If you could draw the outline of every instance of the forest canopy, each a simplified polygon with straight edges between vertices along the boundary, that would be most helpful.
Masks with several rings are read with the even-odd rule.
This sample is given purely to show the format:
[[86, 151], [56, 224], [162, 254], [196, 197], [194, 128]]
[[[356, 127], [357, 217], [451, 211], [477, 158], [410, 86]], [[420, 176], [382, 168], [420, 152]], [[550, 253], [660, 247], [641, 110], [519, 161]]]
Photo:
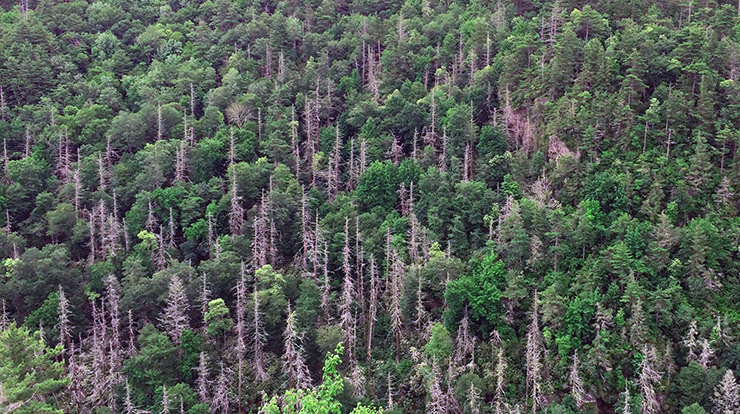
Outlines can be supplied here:
[[717, 413], [740, 412], [737, 372], [740, 359], [740, 218], [740, 8], [728, 1], [571, 0], [336, 0], [136, 0], [0, 0], [0, 374], [0, 411], [46, 413], [236, 413], [277, 412], [366, 413]]

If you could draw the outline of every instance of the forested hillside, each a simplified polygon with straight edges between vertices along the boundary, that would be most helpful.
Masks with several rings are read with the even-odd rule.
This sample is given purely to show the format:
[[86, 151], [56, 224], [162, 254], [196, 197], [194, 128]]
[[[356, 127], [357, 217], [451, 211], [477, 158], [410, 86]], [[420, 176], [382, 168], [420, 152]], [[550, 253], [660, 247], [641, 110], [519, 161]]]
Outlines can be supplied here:
[[271, 413], [289, 412], [490, 413], [740, 413], [740, 395], [734, 371], [740, 368], [740, 194], [740, 60], [740, 11], [737, 4], [712, 0], [555, 0], [371, 0], [70, 0], [1, 0], [0, 7], [0, 225], [0, 411], [7, 413]]

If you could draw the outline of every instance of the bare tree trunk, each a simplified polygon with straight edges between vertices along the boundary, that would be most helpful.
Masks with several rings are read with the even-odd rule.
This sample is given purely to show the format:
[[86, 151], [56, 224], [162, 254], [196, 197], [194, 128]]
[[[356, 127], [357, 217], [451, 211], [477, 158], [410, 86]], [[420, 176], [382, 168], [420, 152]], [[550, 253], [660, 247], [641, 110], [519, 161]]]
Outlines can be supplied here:
[[532, 413], [535, 414], [539, 405], [544, 402], [541, 390], [541, 377], [543, 346], [543, 341], [538, 322], [538, 294], [536, 290], [535, 293], [533, 303], [532, 320], [527, 333], [526, 356], [526, 372], [527, 386], [532, 403]]
[[216, 380], [216, 386], [212, 400], [211, 407], [211, 412], [225, 414], [229, 413], [230, 400], [229, 395], [230, 381], [231, 373], [227, 366], [225, 366], [223, 361], [221, 360], [219, 374]]
[[90, 230], [89, 247], [89, 251], [88, 262], [93, 265], [97, 256], [96, 251], [95, 226], [96, 218], [93, 208], [93, 210], [89, 212], [89, 226]]
[[503, 414], [507, 405], [505, 398], [506, 398], [505, 391], [505, 375], [507, 368], [507, 364], [497, 331], [494, 331], [494, 340], [491, 342], [495, 342], [498, 347], [496, 369], [495, 367], [496, 385], [495, 396], [493, 401], [495, 414]]
[[[59, 287], [59, 295], [58, 316], [59, 322], [58, 326], [60, 333], [60, 343], [63, 347], [61, 355], [64, 359], [66, 351], [70, 349], [71, 337], [71, 332], [72, 327], [69, 318], [69, 304], [61, 284]], [[5, 309], [5, 301], [3, 300], [2, 305], [3, 309], [2, 316], [2, 320], [0, 320], [0, 331], [7, 329], [7, 317]]]
[[395, 249], [392, 254], [393, 256], [393, 263], [391, 289], [391, 313], [391, 320], [392, 330], [394, 334], [396, 345], [396, 362], [400, 363], [402, 329], [403, 329], [402, 313], [400, 303], [400, 289], [403, 284], [402, 279], [405, 274], [405, 266], [399, 257], [397, 252]]
[[30, 156], [32, 143], [32, 139], [29, 128], [27, 127], [26, 126], [25, 133], [25, 141], [24, 154], [23, 158], [26, 158]]
[[234, 350], [237, 361], [237, 412], [241, 413], [242, 393], [244, 379], [243, 374], [247, 344], [246, 334], [247, 290], [246, 284], [245, 265], [243, 261], [241, 264], [241, 276], [236, 287], [236, 323], [234, 327], [236, 335], [236, 344]]
[[182, 332], [190, 327], [190, 322], [187, 312], [189, 308], [189, 301], [186, 295], [184, 286], [180, 277], [174, 274], [169, 284], [169, 292], [164, 310], [160, 320], [165, 331], [172, 340], [175, 345], [179, 346]]
[[328, 249], [327, 244], [325, 241], [323, 244], [323, 276], [322, 297], [321, 306], [325, 313], [325, 324], [328, 324], [330, 320], [329, 304], [330, 288], [331, 290], [330, 284], [328, 266]]
[[426, 314], [422, 299], [423, 299], [423, 285], [422, 283], [421, 268], [417, 268], [417, 278], [416, 303], [416, 319], [414, 322], [416, 327], [417, 341], [417, 348], [421, 349], [422, 340], [424, 337], [423, 331], [425, 326]]
[[175, 181], [181, 181], [183, 182], [187, 180], [187, 169], [186, 165], [187, 157], [187, 151], [186, 140], [182, 140], [179, 144], [176, 150], [175, 173]]
[[[305, 187], [302, 187], [301, 208], [301, 238], [302, 242], [301, 261], [301, 266], [303, 271], [307, 270], [308, 257], [314, 249], [311, 246], [313, 238], [309, 230], [309, 221], [310, 219], [307, 208], [307, 199], [305, 191]], [[314, 280], [317, 285], [316, 270], [314, 269]]]
[[208, 310], [208, 306], [210, 299], [211, 292], [208, 288], [207, 275], [204, 271], [201, 278], [201, 288], [198, 296], [197, 301], [200, 306], [200, 311], [201, 319], [204, 324], [202, 328], [204, 332], [207, 328], [205, 323], [206, 319], [206, 315]]
[[351, 364], [355, 357], [355, 345], [356, 341], [355, 330], [356, 322], [353, 310], [354, 299], [356, 295], [354, 283], [352, 278], [350, 261], [351, 251], [349, 245], [349, 219], [345, 218], [345, 244], [342, 252], [343, 260], [343, 269], [344, 277], [340, 310], [341, 314], [340, 319], [340, 325], [344, 333], [343, 341], [347, 350], [348, 360]]
[[176, 236], [176, 223], [173, 216], [173, 210], [170, 206], [169, 211], [168, 231], [167, 240], [167, 246], [172, 249], [176, 248], [175, 238]]
[[199, 355], [199, 365], [197, 369], [196, 390], [199, 401], [204, 404], [211, 404], [212, 401], [210, 397], [209, 389], [210, 385], [208, 368], [209, 364], [205, 352], [201, 351]]
[[110, 323], [110, 376], [109, 381], [111, 388], [111, 394], [114, 386], [120, 384], [121, 380], [122, 357], [123, 353], [121, 348], [120, 321], [120, 314], [119, 310], [120, 304], [120, 285], [114, 275], [109, 275], [106, 279], [106, 300], [108, 307], [108, 311]]
[[295, 165], [295, 175], [296, 179], [300, 184], [301, 176], [301, 166], [300, 149], [298, 143], [298, 123], [295, 116], [295, 107], [294, 104], [291, 108], [291, 142], [293, 154]]
[[101, 304], [101, 308], [97, 308], [95, 299], [92, 303], [93, 318], [92, 334], [92, 367], [91, 380], [93, 389], [89, 399], [93, 407], [101, 406], [110, 398], [107, 394], [109, 377], [106, 374], [108, 366], [106, 359], [107, 332], [104, 315], [105, 314], [103, 301]]
[[7, 179], [7, 165], [9, 161], [7, 149], [7, 141], [5, 137], [3, 139], [3, 172]]
[[284, 82], [284, 64], [285, 66], [284, 59], [284, 54], [282, 50], [281, 50], [279, 55], [278, 70], [277, 77], [279, 82], [282, 83]]
[[3, 88], [0, 85], [0, 119], [2, 119], [2, 121], [6, 121], [6, 106]]
[[361, 238], [359, 226], [359, 217], [355, 216], [355, 274], [357, 275], [356, 290], [360, 307], [360, 315], [359, 322], [363, 328], [363, 333], [366, 326], [366, 307], [364, 293], [365, 295], [364, 266], [364, 249], [361, 243]]
[[306, 153], [306, 161], [309, 165], [309, 178], [312, 188], [315, 187], [315, 155], [316, 137], [314, 134], [314, 127], [313, 106], [309, 97], [307, 97], [305, 101], [304, 112], [304, 127], [307, 139], [305, 143]]
[[253, 295], [253, 303], [254, 307], [253, 312], [253, 329], [254, 329], [252, 342], [253, 362], [253, 366], [255, 373], [256, 379], [261, 382], [267, 380], [268, 376], [264, 364], [264, 347], [266, 340], [266, 336], [261, 318], [258, 290], [257, 284], [255, 281]]
[[377, 321], [377, 317], [379, 293], [379, 279], [374, 257], [371, 253], [369, 260], [370, 264], [370, 290], [369, 313], [367, 321], [367, 355], [366, 364], [368, 368], [368, 375], [371, 381], [370, 388], [370, 397], [374, 396], [375, 393], [372, 366], [372, 343], [374, 332], [375, 324]]
[[80, 161], [79, 148], [77, 151], [77, 167], [73, 175], [74, 197], [73, 203], [74, 203], [75, 210], [79, 215], [80, 209], [80, 194], [82, 190], [81, 176], [80, 171]]
[[238, 188], [236, 178], [236, 172], [232, 166], [230, 173], [231, 173], [231, 203], [229, 215], [229, 224], [232, 238], [242, 234], [244, 221], [244, 209], [241, 203], [241, 198], [238, 194]]
[[296, 331], [295, 322], [295, 312], [291, 310], [290, 305], [288, 307], [288, 315], [286, 323], [286, 327], [283, 334], [284, 342], [283, 366], [288, 376], [289, 384], [289, 388], [306, 389], [311, 387], [311, 377], [303, 355], [303, 350], [299, 343], [300, 334]]
[[128, 344], [125, 355], [128, 359], [129, 358], [136, 354], [136, 349], [135, 342], [136, 336], [134, 332], [132, 311], [130, 308], [128, 311]]

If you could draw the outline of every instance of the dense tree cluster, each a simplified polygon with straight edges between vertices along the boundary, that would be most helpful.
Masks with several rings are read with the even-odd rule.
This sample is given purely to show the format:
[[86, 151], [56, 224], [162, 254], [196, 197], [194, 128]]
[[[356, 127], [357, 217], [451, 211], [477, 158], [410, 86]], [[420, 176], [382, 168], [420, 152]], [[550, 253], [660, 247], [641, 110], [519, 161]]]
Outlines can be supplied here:
[[737, 4], [722, 1], [532, 0], [281, 1], [271, 0], [23, 0], [19, 3], [0, 0], [0, 311], [0, 412], [126, 413], [370, 412], [436, 413], [740, 413], [740, 395], [735, 374], [740, 368], [740, 217], [740, 147], [740, 14]]

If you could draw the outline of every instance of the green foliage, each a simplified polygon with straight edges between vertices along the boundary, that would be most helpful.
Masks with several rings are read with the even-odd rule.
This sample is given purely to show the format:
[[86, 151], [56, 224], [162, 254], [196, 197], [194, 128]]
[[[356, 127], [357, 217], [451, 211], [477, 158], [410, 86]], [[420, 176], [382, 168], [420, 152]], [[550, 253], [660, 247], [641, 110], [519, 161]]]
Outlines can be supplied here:
[[63, 374], [63, 363], [51, 361], [63, 351], [60, 345], [52, 349], [47, 347], [40, 338], [39, 332], [32, 333], [25, 327], [17, 327], [15, 323], [11, 323], [7, 329], [0, 332], [0, 383], [2, 387], [0, 394], [0, 407], [8, 412], [61, 414], [63, 412], [54, 401], [54, 395], [68, 385], [69, 381]]
[[681, 413], [684, 414], [705, 414], [707, 413], [705, 409], [697, 403], [693, 403], [692, 405], [688, 406], [682, 408]]
[[210, 337], [220, 337], [230, 330], [233, 324], [233, 319], [225, 317], [228, 315], [229, 311], [224, 302], [224, 300], [219, 298], [211, 301], [208, 304], [208, 310], [205, 316], [205, 322], [207, 325], [207, 332]]
[[[159, 413], [166, 385], [173, 412], [181, 396], [186, 412], [226, 411], [224, 401], [193, 393], [206, 382], [212, 392], [225, 376], [229, 411], [257, 412], [264, 392], [280, 392], [286, 309], [295, 309], [300, 346], [314, 380], [319, 376], [319, 356], [344, 341], [349, 359], [336, 367], [353, 386], [330, 398], [345, 412], [394, 403], [394, 412], [421, 413], [432, 400], [427, 357], [447, 359], [438, 387], [465, 412], [484, 411], [496, 393], [497, 348], [501, 345], [508, 368], [502, 373], [510, 409], [530, 410], [532, 377], [528, 383], [526, 351], [533, 307], [531, 292], [539, 291], [540, 380], [545, 412], [621, 411], [621, 393], [628, 387], [634, 413], [640, 402], [640, 364], [654, 345], [660, 378], [653, 385], [662, 412], [709, 410], [719, 372], [737, 367], [740, 288], [740, 196], [740, 85], [739, 79], [740, 17], [730, 2], [520, 1], [273, 1], [237, 0], [121, 2], [95, 1], [0, 1], [0, 296], [8, 319], [29, 330], [42, 326], [46, 343], [59, 343], [59, 286], [65, 291], [73, 339], [57, 358], [86, 377], [69, 387], [27, 400], [69, 412], [123, 411], [125, 376], [135, 408]], [[183, 279], [190, 323], [177, 347], [158, 330], [170, 279]], [[586, 403], [579, 410], [568, 367], [578, 356]], [[475, 345], [461, 354], [457, 338], [466, 311]], [[119, 301], [107, 297], [104, 279], [111, 275], [120, 280]], [[236, 281], [245, 278], [248, 292], [237, 309]], [[90, 300], [104, 300], [104, 317], [93, 316]], [[343, 300], [345, 272], [353, 282], [354, 296]], [[202, 351], [209, 373], [202, 379], [197, 369]], [[712, 356], [697, 365], [702, 347], [711, 349]], [[97, 389], [89, 378], [114, 378]], [[334, 157], [335, 125], [339, 127], [338, 158]], [[344, 224], [349, 219], [349, 249], [345, 249]], [[131, 310], [133, 336], [129, 338], [126, 315]], [[685, 336], [695, 320], [694, 344]], [[376, 288], [371, 325], [371, 285]], [[349, 322], [357, 325], [351, 333], [340, 328]], [[123, 349], [109, 342], [115, 332]]]
[[125, 361], [124, 371], [133, 387], [132, 393], [137, 399], [147, 405], [153, 405], [156, 390], [163, 385], [171, 386], [178, 382], [178, 361], [177, 350], [166, 335], [158, 330], [151, 324], [147, 324], [142, 328], [138, 338], [140, 353]]
[[477, 325], [482, 334], [490, 332], [500, 324], [503, 311], [500, 301], [501, 297], [501, 290], [505, 288], [506, 280], [506, 273], [503, 263], [494, 252], [489, 252], [482, 261], [473, 267], [472, 274], [462, 276], [449, 282], [445, 293], [448, 303], [448, 309], [445, 313], [445, 324], [452, 331], [467, 309], [471, 318]]
[[[344, 346], [340, 342], [333, 353], [328, 354], [324, 363], [322, 382], [315, 390], [297, 390], [293, 389], [287, 390], [278, 400], [278, 396], [273, 396], [271, 400], [262, 407], [263, 411], [269, 414], [291, 413], [300, 414], [340, 414], [342, 410], [341, 404], [334, 399], [342, 392], [344, 385], [344, 380], [338, 372], [337, 368], [341, 362], [340, 358], [344, 351]], [[350, 413], [354, 414], [381, 414], [382, 410], [358, 404]]]
[[370, 211], [374, 208], [379, 208], [380, 211], [387, 211], [392, 210], [395, 206], [397, 198], [396, 192], [398, 188], [399, 183], [397, 166], [387, 161], [383, 163], [376, 161], [370, 165], [360, 178], [355, 193], [362, 211]]
[[432, 358], [438, 360], [438, 364], [444, 364], [445, 360], [451, 355], [453, 348], [453, 343], [450, 337], [449, 331], [447, 329], [443, 324], [438, 322], [431, 327], [431, 332], [429, 342], [424, 347], [424, 351]]

